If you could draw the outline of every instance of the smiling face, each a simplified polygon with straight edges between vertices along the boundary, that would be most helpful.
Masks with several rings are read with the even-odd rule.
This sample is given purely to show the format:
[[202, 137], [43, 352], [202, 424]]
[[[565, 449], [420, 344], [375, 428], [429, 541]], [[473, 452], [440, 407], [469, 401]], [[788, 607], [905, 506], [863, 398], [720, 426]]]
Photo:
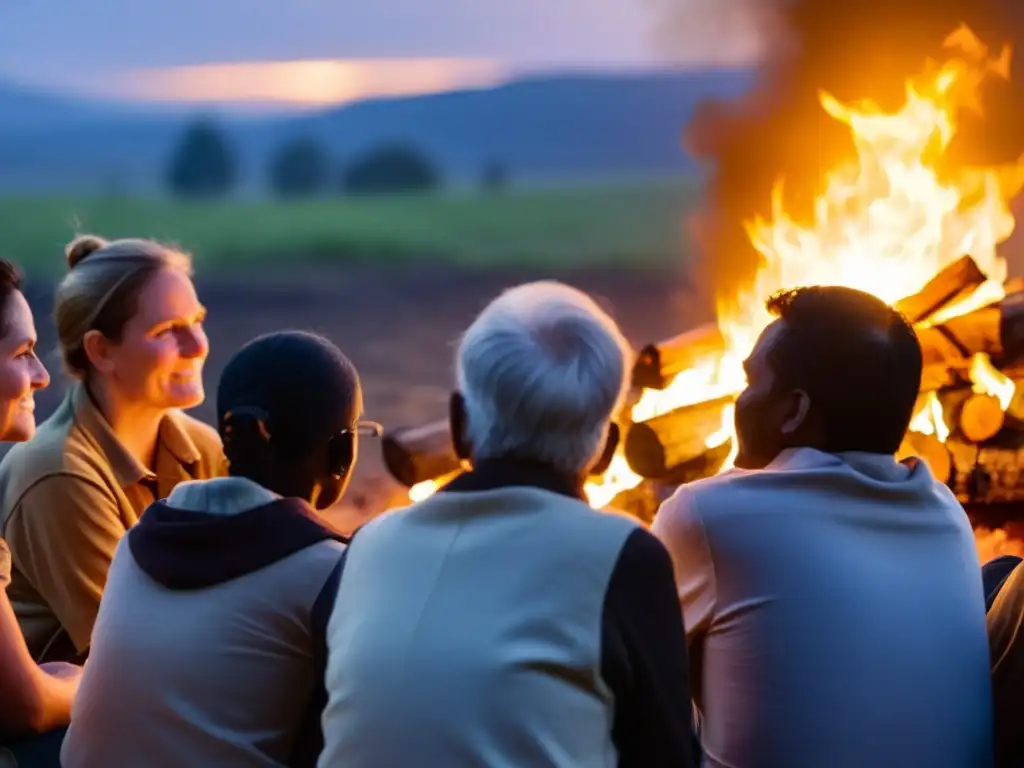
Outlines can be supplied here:
[[183, 271], [165, 268], [154, 275], [138, 295], [138, 310], [124, 327], [119, 341], [114, 342], [104, 338], [98, 331], [91, 331], [86, 342], [92, 364], [97, 374], [104, 377], [119, 400], [127, 404], [161, 410], [192, 407], [201, 403], [205, 396], [202, 378], [202, 370], [209, 351], [207, 338], [203, 329], [206, 311], [199, 301], [191, 280]]
[[36, 333], [32, 312], [22, 293], [16, 289], [7, 298], [3, 321], [3, 332], [0, 336], [0, 441], [11, 442], [22, 442], [31, 438], [35, 432], [34, 395], [37, 390], [45, 388], [49, 383], [49, 375], [35, 353]]

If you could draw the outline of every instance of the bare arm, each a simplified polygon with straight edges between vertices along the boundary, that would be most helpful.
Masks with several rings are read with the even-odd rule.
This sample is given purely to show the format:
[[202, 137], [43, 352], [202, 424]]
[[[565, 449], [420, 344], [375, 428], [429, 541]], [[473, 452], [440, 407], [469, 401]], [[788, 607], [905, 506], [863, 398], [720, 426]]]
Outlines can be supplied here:
[[7, 735], [21, 735], [41, 732], [69, 723], [72, 702], [81, 674], [81, 668], [65, 664], [47, 666], [55, 674], [49, 674], [34, 663], [27, 648], [15, 615], [5, 590], [0, 589], [0, 731]]

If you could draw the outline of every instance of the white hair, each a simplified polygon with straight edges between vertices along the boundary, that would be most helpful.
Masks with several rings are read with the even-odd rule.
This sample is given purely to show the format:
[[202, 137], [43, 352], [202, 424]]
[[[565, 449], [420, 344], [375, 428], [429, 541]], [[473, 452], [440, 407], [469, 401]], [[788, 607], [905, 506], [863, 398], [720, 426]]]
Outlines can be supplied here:
[[464, 334], [457, 355], [457, 381], [466, 405], [467, 436], [475, 460], [510, 457], [534, 460], [575, 475], [583, 472], [601, 456], [610, 423], [624, 400], [632, 351], [615, 322], [585, 293], [553, 280], [524, 284], [504, 292], [483, 310]]

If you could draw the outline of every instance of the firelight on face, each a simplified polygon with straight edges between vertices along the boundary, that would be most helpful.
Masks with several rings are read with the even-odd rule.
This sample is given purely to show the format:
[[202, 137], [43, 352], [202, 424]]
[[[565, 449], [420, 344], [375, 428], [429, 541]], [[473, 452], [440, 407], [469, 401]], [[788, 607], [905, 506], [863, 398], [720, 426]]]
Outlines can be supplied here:
[[36, 333], [31, 309], [20, 291], [15, 291], [8, 297], [3, 326], [4, 332], [0, 338], [0, 442], [21, 442], [30, 439], [35, 431], [35, 392], [48, 386], [51, 377], [35, 353]]
[[123, 397], [133, 402], [146, 405], [155, 409], [190, 408], [201, 403], [205, 396], [202, 373], [209, 349], [208, 342], [203, 326], [206, 310], [199, 301], [190, 278], [183, 271], [168, 269], [156, 274], [139, 295], [139, 312], [125, 325], [121, 340], [112, 347], [110, 353], [114, 383]]

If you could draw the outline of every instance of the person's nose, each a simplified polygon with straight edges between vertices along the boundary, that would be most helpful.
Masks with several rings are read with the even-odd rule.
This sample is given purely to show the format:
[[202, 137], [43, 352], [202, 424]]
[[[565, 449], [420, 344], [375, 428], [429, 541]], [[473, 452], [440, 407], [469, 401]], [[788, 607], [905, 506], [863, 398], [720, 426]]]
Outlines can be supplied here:
[[207, 356], [209, 349], [208, 339], [201, 325], [196, 324], [188, 328], [182, 335], [179, 341], [179, 346], [181, 357], [188, 359], [204, 358]]
[[38, 358], [33, 356], [31, 371], [31, 385], [33, 390], [38, 390], [46, 388], [50, 382], [50, 376], [45, 366]]

